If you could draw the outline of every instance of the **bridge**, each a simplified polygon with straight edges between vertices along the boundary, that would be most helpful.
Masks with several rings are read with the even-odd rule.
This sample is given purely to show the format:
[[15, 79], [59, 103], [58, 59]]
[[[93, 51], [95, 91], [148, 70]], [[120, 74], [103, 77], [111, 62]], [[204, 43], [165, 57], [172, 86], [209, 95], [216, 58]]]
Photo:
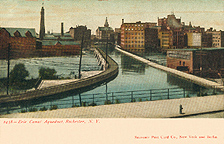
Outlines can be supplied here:
[[160, 65], [150, 61], [141, 57], [128, 52], [121, 49], [117, 47], [115, 49], [129, 56], [134, 58], [135, 59], [147, 64], [152, 67], [162, 70], [179, 77], [187, 80], [191, 82], [202, 86], [211, 88], [220, 89], [223, 91], [224, 91], [224, 86], [215, 82], [210, 81], [200, 77], [194, 75], [188, 74], [184, 72], [179, 71], [174, 69], [169, 68], [165, 66]]

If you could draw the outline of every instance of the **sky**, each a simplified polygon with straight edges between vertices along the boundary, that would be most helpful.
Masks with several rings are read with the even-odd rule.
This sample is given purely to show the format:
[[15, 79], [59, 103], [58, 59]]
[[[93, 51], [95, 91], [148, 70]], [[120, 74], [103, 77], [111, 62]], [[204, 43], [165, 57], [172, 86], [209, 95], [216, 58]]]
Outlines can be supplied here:
[[158, 17], [161, 18], [166, 17], [173, 12], [177, 18], [181, 18], [181, 21], [188, 25], [190, 21], [193, 26], [200, 26], [206, 29], [212, 27], [217, 30], [224, 30], [224, 0], [1, 0], [0, 11], [0, 27], [35, 28], [36, 32], [39, 33], [40, 21], [40, 10], [43, 5], [45, 9], [45, 31], [60, 32], [61, 21], [64, 23], [64, 31], [68, 32], [70, 27], [76, 27], [76, 25], [86, 25], [92, 32], [94, 35], [98, 26], [103, 26], [105, 22], [105, 18], [108, 17], [109, 25], [113, 28], [119, 28], [123, 18], [127, 23], [129, 22], [133, 23], [138, 21], [147, 22], [158, 22]]

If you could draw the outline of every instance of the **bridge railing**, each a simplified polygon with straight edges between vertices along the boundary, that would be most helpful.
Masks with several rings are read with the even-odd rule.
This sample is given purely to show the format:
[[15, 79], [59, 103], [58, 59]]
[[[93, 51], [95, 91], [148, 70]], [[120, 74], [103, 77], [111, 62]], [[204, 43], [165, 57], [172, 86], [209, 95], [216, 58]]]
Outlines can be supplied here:
[[127, 103], [134, 102], [152, 101], [159, 100], [172, 99], [183, 98], [201, 96], [216, 95], [218, 91], [214, 89], [207, 92], [198, 91], [193, 94], [189, 94], [188, 88], [169, 88], [167, 89], [159, 89], [141, 90], [131, 91], [109, 92], [105, 93], [85, 94], [80, 94], [73, 96], [67, 97], [63, 99], [58, 100], [50, 101], [40, 104], [36, 104], [27, 100], [22, 102], [18, 105], [15, 105], [15, 103], [9, 103], [1, 106], [0, 113], [1, 114], [11, 113], [24, 112], [29, 112], [43, 110], [43, 108], [46, 110], [50, 110], [56, 107], [57, 108], [67, 108], [71, 107], [90, 106], [104, 105], [111, 104]]

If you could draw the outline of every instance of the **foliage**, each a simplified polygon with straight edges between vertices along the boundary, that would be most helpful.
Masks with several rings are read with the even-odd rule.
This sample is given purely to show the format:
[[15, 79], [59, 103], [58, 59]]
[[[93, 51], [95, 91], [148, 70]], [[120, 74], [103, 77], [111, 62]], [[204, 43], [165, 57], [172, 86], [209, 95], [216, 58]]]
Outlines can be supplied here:
[[142, 99], [140, 98], [137, 100], [140, 102], [142, 102]]
[[115, 104], [119, 104], [120, 103], [118, 99], [115, 99]]
[[29, 112], [36, 112], [37, 110], [37, 108], [31, 108], [30, 107]]
[[53, 79], [57, 79], [56, 73], [57, 73], [55, 69], [53, 69], [41, 67], [39, 70], [39, 77], [43, 78], [41, 79], [46, 79], [50, 80]]
[[130, 101], [132, 102], [136, 102], [135, 98], [134, 98]]
[[97, 104], [93, 102], [88, 105], [89, 106], [96, 106]]
[[25, 110], [21, 110], [21, 113], [25, 113], [27, 111]]
[[44, 106], [43, 108], [40, 108], [40, 111], [46, 111], [48, 109]]
[[79, 105], [75, 105], [77, 104], [73, 105], [71, 106], [73, 107], [79, 107]]
[[10, 84], [12, 85], [16, 85], [20, 86], [24, 85], [26, 81], [25, 78], [29, 76], [29, 73], [26, 69], [24, 64], [20, 63], [18, 64], [16, 64], [10, 73]]
[[104, 105], [111, 104], [111, 101], [110, 100], [106, 100], [104, 103]]
[[82, 106], [85, 107], [86, 106], [86, 102], [82, 102]]
[[55, 110], [59, 107], [56, 105], [54, 105], [50, 107], [50, 110]]

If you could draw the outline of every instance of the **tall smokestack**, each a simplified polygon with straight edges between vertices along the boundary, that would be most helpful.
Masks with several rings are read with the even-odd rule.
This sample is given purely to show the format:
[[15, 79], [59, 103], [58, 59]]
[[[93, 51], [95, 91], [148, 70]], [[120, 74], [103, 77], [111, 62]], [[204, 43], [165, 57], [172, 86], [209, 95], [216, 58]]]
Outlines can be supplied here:
[[42, 7], [41, 11], [41, 15], [40, 26], [39, 39], [43, 40], [42, 39], [44, 38], [45, 34], [45, 30], [44, 17], [44, 7]]
[[64, 36], [64, 33], [63, 22], [61, 24], [61, 36]]

